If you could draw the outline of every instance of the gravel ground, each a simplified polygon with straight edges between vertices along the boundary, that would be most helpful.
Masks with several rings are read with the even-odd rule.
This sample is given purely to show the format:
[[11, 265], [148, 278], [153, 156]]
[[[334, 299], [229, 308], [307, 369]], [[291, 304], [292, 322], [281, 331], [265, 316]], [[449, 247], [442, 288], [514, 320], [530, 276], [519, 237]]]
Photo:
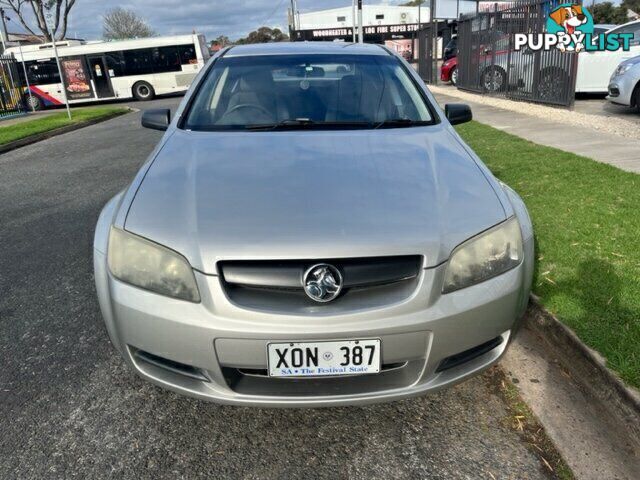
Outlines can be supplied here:
[[[0, 362], [0, 479], [134, 478], [497, 478], [537, 479], [547, 477], [537, 457], [508, 425], [506, 407], [484, 375], [453, 388], [424, 398], [372, 407], [317, 410], [276, 410], [224, 407], [179, 396], [142, 381], [128, 370], [109, 344], [95, 297], [92, 274], [91, 245], [95, 222], [103, 203], [127, 184], [161, 134], [138, 127], [140, 114], [134, 113], [0, 155], [0, 245]], [[143, 107], [174, 106], [178, 100], [165, 98]]]
[[550, 119], [568, 126], [588, 127], [600, 131], [628, 138], [640, 139], [640, 125], [637, 119], [625, 111], [624, 115], [616, 115], [615, 111], [607, 110], [612, 115], [596, 114], [591, 107], [579, 108], [580, 111], [516, 101], [471, 93], [459, 90], [451, 86], [439, 85], [429, 85], [429, 89], [434, 93], [449, 95], [461, 99], [533, 116], [544, 119]]

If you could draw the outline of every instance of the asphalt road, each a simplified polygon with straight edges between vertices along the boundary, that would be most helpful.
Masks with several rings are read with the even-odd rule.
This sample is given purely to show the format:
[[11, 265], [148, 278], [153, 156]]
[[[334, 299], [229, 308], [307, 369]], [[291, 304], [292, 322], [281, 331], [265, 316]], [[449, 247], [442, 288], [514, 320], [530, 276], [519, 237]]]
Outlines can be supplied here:
[[[279, 410], [227, 407], [185, 398], [146, 383], [126, 368], [109, 343], [94, 293], [91, 252], [93, 232], [99, 211], [110, 197], [126, 186], [162, 134], [139, 127], [139, 113], [128, 115], [0, 155], [0, 479], [91, 478], [505, 478], [546, 478], [538, 458], [523, 444], [518, 434], [507, 426], [505, 405], [485, 377], [476, 378], [449, 390], [414, 400], [368, 407], [310, 410]], [[162, 99], [138, 107], [176, 106], [177, 99]]]

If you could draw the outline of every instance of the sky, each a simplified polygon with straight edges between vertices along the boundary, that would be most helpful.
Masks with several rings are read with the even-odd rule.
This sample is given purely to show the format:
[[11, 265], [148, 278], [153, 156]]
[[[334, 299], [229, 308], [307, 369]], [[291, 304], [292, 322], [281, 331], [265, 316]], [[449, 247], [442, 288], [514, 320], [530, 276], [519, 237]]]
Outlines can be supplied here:
[[[209, 41], [222, 34], [234, 39], [244, 36], [260, 26], [267, 25], [287, 30], [287, 9], [290, 5], [290, 0], [139, 0], [132, 1], [111, 0], [78, 0], [71, 11], [68, 33], [69, 37], [97, 39], [102, 37], [102, 15], [111, 8], [120, 7], [133, 10], [146, 19], [153, 29], [160, 35], [190, 33], [194, 29], [199, 33], [204, 33]], [[351, 0], [298, 0], [299, 11], [303, 12], [351, 5]], [[403, 0], [366, 0], [366, 4], [403, 4]], [[9, 31], [21, 31], [17, 22], [11, 21], [8, 26]], [[11, 18], [11, 11], [6, 13]]]

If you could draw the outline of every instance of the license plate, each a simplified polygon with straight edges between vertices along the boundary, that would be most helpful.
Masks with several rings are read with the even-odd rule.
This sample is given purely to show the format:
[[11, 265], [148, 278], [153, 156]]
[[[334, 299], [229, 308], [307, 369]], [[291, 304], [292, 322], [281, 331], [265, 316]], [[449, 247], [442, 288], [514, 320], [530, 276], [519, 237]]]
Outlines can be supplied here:
[[306, 377], [374, 374], [380, 372], [380, 339], [368, 339], [366, 340], [354, 340], [300, 343], [270, 343], [267, 348], [269, 377]]

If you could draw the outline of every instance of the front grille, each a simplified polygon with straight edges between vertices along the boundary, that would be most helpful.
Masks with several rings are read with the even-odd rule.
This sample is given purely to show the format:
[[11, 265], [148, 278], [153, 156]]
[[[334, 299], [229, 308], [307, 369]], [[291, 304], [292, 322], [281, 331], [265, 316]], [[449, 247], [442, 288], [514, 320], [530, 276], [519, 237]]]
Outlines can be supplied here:
[[219, 273], [225, 293], [232, 302], [248, 308], [275, 311], [280, 310], [289, 313], [304, 313], [311, 308], [317, 308], [320, 304], [315, 302], [306, 295], [303, 286], [303, 276], [305, 271], [314, 265], [324, 263], [332, 265], [339, 270], [343, 280], [342, 290], [339, 297], [329, 303], [321, 305], [328, 311], [334, 306], [339, 305], [345, 307], [352, 303], [356, 308], [378, 307], [407, 298], [414, 290], [419, 279], [422, 263], [422, 256], [408, 256], [376, 257], [339, 259], [286, 260], [282, 261], [225, 261], [218, 264]]

